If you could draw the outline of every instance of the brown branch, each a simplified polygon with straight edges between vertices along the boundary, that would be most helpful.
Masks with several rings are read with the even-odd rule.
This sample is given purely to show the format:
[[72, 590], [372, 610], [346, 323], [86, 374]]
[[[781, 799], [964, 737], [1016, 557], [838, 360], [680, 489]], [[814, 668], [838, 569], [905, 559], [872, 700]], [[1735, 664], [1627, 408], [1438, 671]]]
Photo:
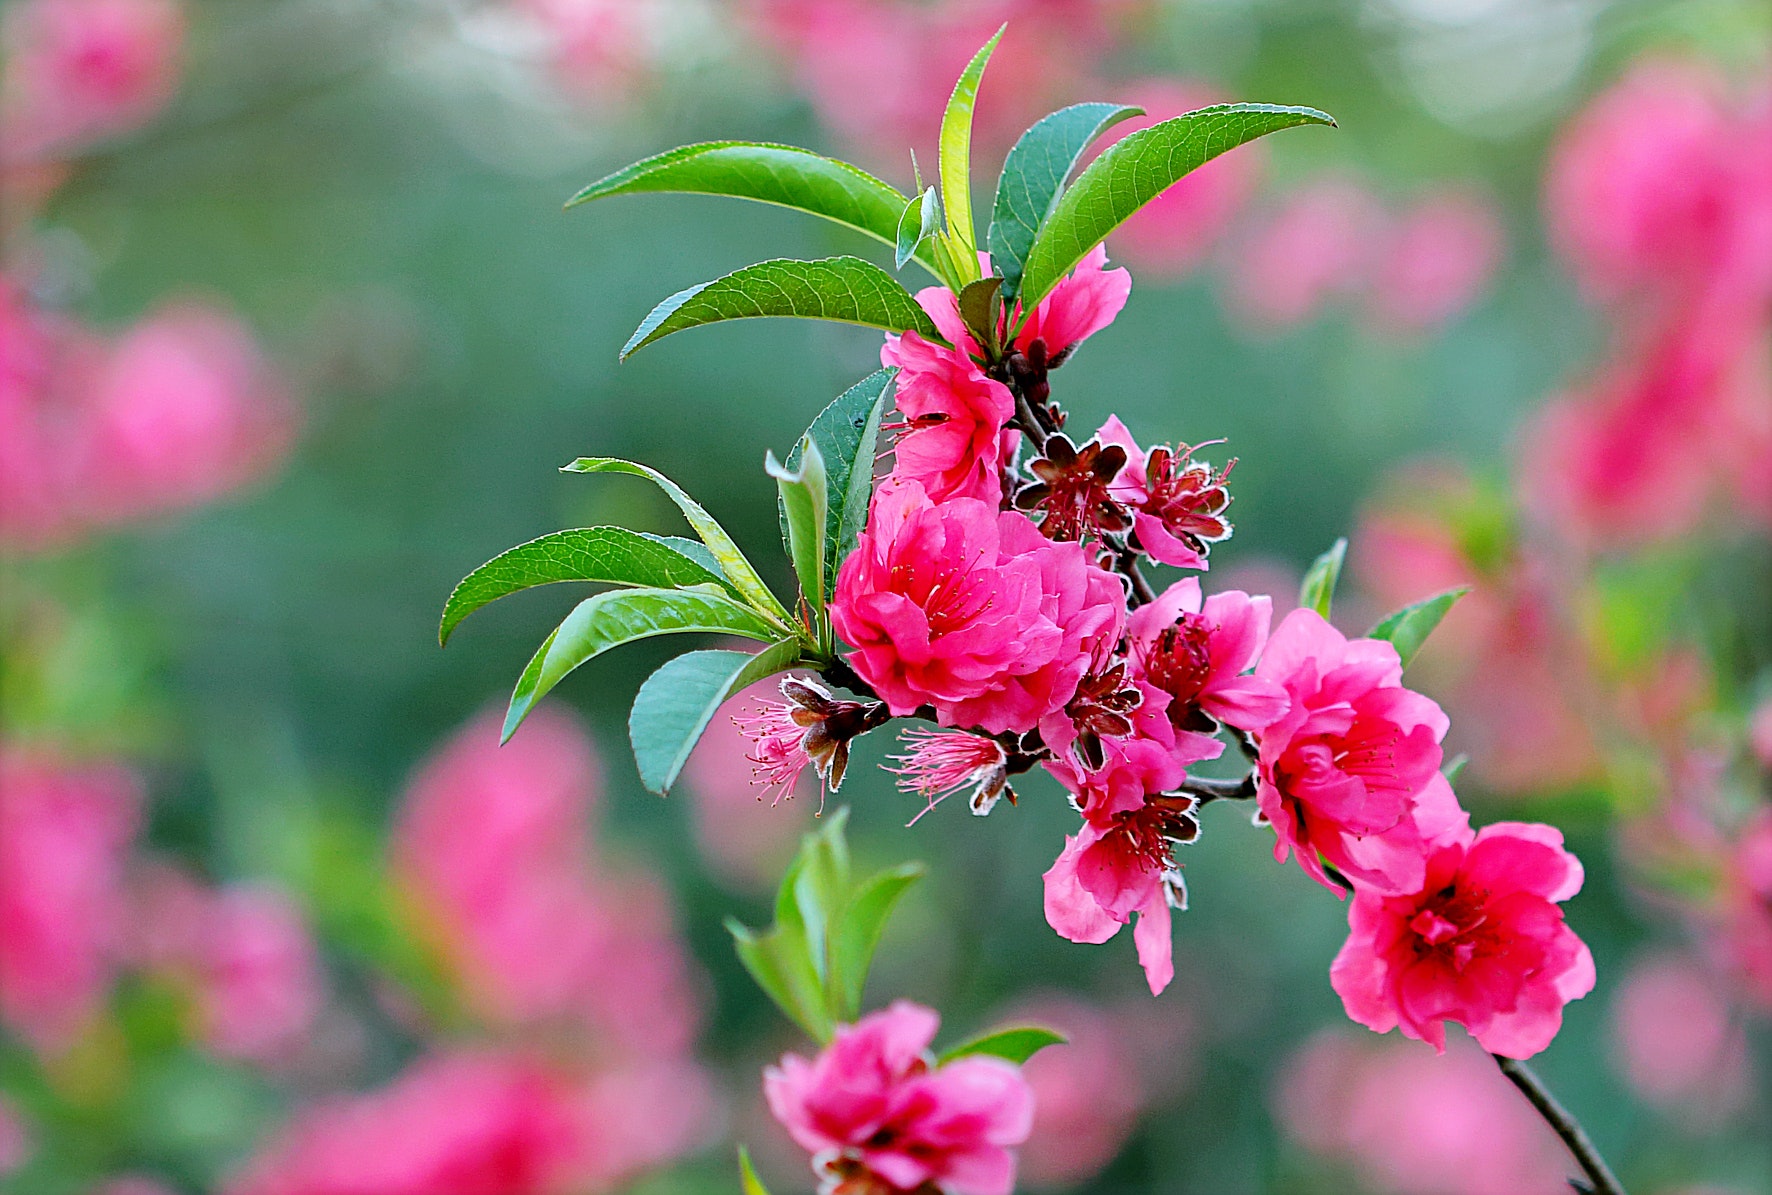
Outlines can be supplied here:
[[1580, 1124], [1549, 1091], [1531, 1068], [1522, 1061], [1498, 1055], [1492, 1055], [1502, 1072], [1521, 1092], [1564, 1143], [1587, 1177], [1586, 1185], [1570, 1180], [1576, 1190], [1590, 1192], [1594, 1195], [1626, 1195], [1625, 1189], [1613, 1173]]

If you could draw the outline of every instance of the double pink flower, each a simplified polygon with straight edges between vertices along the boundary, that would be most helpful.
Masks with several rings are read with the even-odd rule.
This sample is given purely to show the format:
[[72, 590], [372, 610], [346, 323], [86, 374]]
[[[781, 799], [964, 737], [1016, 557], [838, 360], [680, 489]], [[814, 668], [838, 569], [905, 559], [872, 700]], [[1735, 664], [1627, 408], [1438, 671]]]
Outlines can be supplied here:
[[1460, 1022], [1487, 1051], [1526, 1059], [1544, 1049], [1560, 1029], [1564, 1004], [1593, 990], [1595, 967], [1589, 948], [1566, 925], [1559, 904], [1574, 895], [1583, 883], [1583, 869], [1554, 828], [1538, 824], [1496, 823], [1474, 833], [1461, 826], [1438, 841], [1426, 858], [1421, 882], [1396, 896], [1358, 890], [1349, 909], [1350, 936], [1331, 967], [1331, 981], [1352, 1019], [1382, 1033], [1400, 1025], [1405, 1036], [1427, 1041], [1443, 1052], [1445, 1021]]
[[1033, 1116], [1033, 1095], [1017, 1066], [997, 1057], [968, 1056], [937, 1066], [928, 1050], [940, 1024], [936, 1011], [902, 1000], [838, 1029], [829, 1045], [812, 1060], [791, 1053], [765, 1072], [764, 1090], [770, 1109], [799, 1145], [811, 1152], [825, 1191], [911, 1192], [933, 1185], [948, 1195], [1007, 1195], [1014, 1187], [1015, 1159], [1009, 1148], [1027, 1139]]
[[1414, 891], [1422, 881], [1430, 841], [1467, 819], [1439, 768], [1448, 719], [1433, 701], [1401, 686], [1401, 661], [1391, 643], [1372, 639], [1349, 640], [1314, 611], [1302, 608], [1289, 614], [1269, 641], [1254, 676], [1281, 684], [1291, 701], [1288, 710], [1259, 733], [1258, 800], [1260, 810], [1277, 831], [1276, 860], [1294, 852], [1303, 870], [1325, 886], [1334, 887], [1323, 864], [1331, 865], [1354, 884], [1386, 892]]
[[1092, 564], [1079, 543], [1047, 541], [1027, 517], [971, 498], [956, 498], [937, 505], [915, 481], [896, 481], [881, 486], [858, 544], [840, 568], [831, 614], [835, 631], [855, 649], [849, 662], [899, 717], [932, 705], [943, 725], [980, 728], [990, 733], [1031, 730], [1044, 715], [1069, 701], [1094, 654], [1120, 638], [1125, 592], [1115, 576]]

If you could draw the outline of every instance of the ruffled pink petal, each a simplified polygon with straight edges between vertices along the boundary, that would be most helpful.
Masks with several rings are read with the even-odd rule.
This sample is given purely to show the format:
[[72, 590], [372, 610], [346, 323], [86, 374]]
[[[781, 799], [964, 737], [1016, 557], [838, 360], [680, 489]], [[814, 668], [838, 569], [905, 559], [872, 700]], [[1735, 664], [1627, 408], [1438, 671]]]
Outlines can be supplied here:
[[1477, 833], [1465, 864], [1465, 873], [1474, 885], [1499, 893], [1528, 891], [1553, 902], [1563, 902], [1581, 889], [1585, 874], [1578, 858], [1564, 849], [1563, 834], [1553, 826], [1532, 823], [1504, 822], [1487, 826]]
[[1049, 925], [1062, 937], [1074, 942], [1096, 944], [1106, 942], [1118, 932], [1122, 924], [1107, 913], [1082, 885], [1077, 878], [1077, 862], [1083, 848], [1080, 838], [1067, 836], [1065, 847], [1053, 865], [1044, 875], [1044, 911]]

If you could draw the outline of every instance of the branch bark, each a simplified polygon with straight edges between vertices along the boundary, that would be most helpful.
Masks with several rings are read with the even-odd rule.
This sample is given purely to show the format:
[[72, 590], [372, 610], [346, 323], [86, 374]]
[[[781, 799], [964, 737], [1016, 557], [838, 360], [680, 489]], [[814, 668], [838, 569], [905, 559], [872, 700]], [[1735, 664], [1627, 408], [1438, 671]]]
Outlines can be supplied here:
[[1558, 1135], [1586, 1175], [1586, 1184], [1571, 1184], [1595, 1195], [1626, 1195], [1625, 1190], [1579, 1123], [1546, 1088], [1533, 1070], [1525, 1062], [1498, 1055], [1492, 1055], [1503, 1074], [1521, 1091], [1539, 1114]]

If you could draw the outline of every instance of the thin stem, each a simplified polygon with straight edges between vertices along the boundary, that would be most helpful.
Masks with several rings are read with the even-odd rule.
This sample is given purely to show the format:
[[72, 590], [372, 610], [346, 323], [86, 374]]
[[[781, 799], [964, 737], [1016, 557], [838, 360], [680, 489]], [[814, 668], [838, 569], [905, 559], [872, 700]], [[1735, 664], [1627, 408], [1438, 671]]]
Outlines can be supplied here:
[[1256, 781], [1252, 773], [1240, 778], [1226, 778], [1186, 777], [1179, 787], [1180, 791], [1197, 797], [1202, 805], [1218, 800], [1240, 800], [1253, 799], [1256, 795]]
[[1492, 1054], [1502, 1072], [1523, 1094], [1564, 1143], [1587, 1177], [1586, 1189], [1597, 1195], [1626, 1195], [1625, 1189], [1613, 1173], [1579, 1123], [1548, 1090], [1532, 1069], [1522, 1061]]

